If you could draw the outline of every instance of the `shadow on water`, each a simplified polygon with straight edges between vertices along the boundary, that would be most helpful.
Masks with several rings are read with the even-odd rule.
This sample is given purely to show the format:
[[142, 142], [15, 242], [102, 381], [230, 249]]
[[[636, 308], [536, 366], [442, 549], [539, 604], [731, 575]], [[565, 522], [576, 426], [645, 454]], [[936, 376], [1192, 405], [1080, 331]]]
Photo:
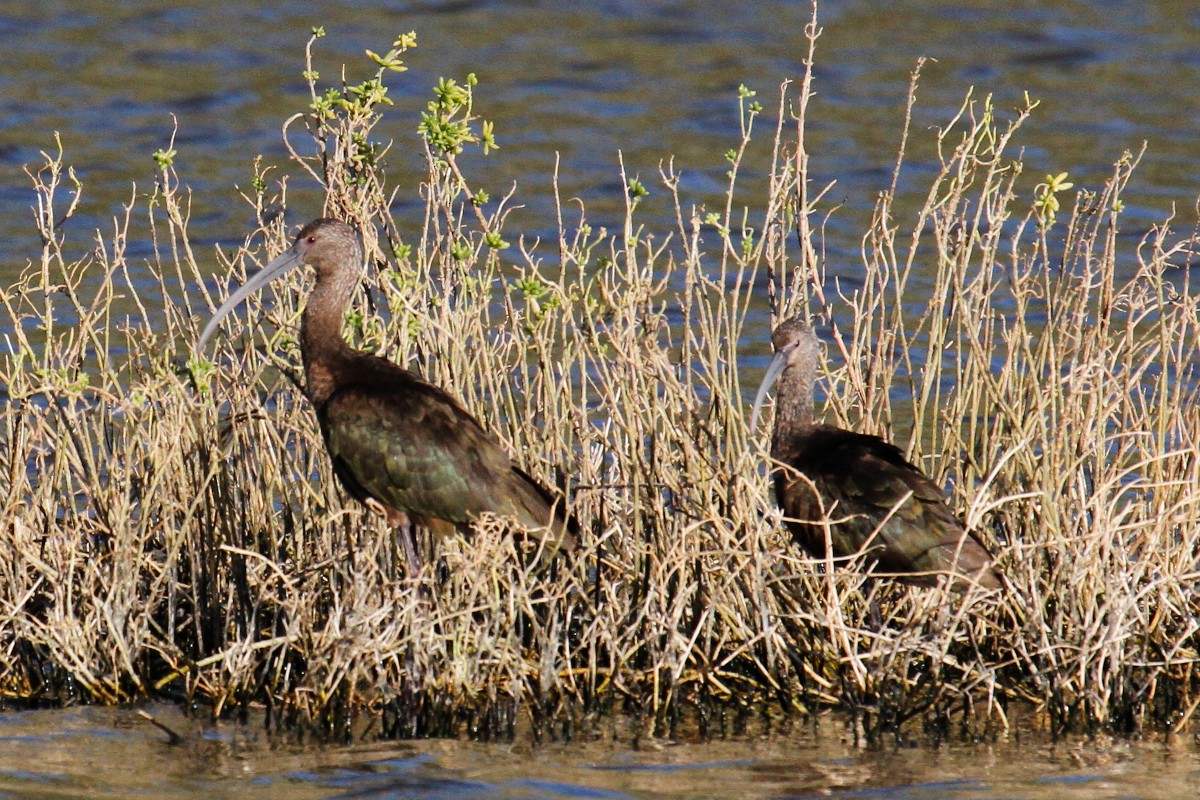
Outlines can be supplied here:
[[[1103, 797], [1148, 798], [1193, 796], [1200, 777], [1200, 756], [1192, 739], [1151, 742], [1095, 737], [1053, 742], [1029, 726], [989, 742], [856, 747], [845, 720], [831, 714], [793, 725], [787, 733], [753, 734], [724, 739], [649, 740], [635, 748], [620, 723], [569, 744], [533, 745], [522, 735], [502, 744], [445, 739], [332, 745], [267, 735], [259, 724], [215, 724], [186, 715], [177, 707], [160, 705], [146, 708], [160, 728], [133, 709], [82, 708], [0, 714], [0, 797], [45, 798], [115, 798], [135, 795], [171, 798], [252, 796], [258, 798], [513, 798], [847, 798], [958, 799], [1008, 797], [1065, 799]], [[179, 737], [174, 744], [164, 728]]]

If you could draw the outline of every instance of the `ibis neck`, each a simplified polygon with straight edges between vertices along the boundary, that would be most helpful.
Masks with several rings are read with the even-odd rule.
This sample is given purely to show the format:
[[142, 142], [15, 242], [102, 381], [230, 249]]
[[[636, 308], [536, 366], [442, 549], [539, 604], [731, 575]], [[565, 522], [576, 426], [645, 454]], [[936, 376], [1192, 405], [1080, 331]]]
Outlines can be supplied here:
[[775, 424], [772, 439], [772, 453], [777, 453], [795, 438], [808, 432], [813, 427], [813, 387], [814, 381], [813, 366], [808, 364], [790, 364], [780, 376], [776, 390]]
[[354, 352], [342, 337], [341, 330], [346, 310], [357, 282], [357, 276], [351, 276], [351, 280], [318, 279], [301, 318], [301, 346], [308, 394], [315, 405], [320, 406], [330, 397], [336, 388], [338, 369]]

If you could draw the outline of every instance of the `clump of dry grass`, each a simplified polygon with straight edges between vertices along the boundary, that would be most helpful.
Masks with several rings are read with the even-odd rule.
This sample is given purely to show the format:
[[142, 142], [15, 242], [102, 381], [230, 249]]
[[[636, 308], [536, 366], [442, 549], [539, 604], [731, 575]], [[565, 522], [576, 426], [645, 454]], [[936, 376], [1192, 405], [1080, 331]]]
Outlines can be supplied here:
[[[344, 104], [293, 119], [296, 162], [323, 186], [326, 211], [361, 227], [372, 269], [347, 333], [363, 346], [415, 368], [462, 399], [542, 480], [566, 484], [585, 532], [583, 554], [548, 573], [532, 571], [499, 521], [482, 521], [473, 537], [440, 543], [440, 567], [409, 580], [391, 530], [336, 489], [311, 412], [294, 383], [299, 283], [265, 298], [222, 338], [212, 364], [192, 357], [190, 343], [225, 290], [210, 291], [188, 235], [188, 195], [167, 163], [151, 196], [138, 197], [87, 257], [69, 258], [62, 225], [71, 176], [59, 152], [33, 173], [44, 248], [22, 281], [2, 292], [7, 338], [0, 522], [0, 692], [15, 700], [113, 702], [164, 695], [210, 702], [218, 710], [263, 702], [277, 722], [344, 731], [366, 718], [390, 735], [505, 734], [521, 712], [561, 735], [605, 712], [632, 711], [663, 732], [681, 708], [804, 711], [827, 705], [855, 709], [867, 733], [898, 729], [914, 717], [941, 730], [1002, 726], [1008, 700], [1032, 700], [1057, 728], [1188, 724], [1196, 708], [1196, 556], [1200, 527], [1200, 421], [1196, 348], [1200, 301], [1184, 266], [1192, 246], [1163, 223], [1132, 248], [1119, 236], [1121, 193], [1138, 159], [1125, 156], [1104, 188], [1078, 193], [1068, 219], [1053, 221], [1046, 198], [1059, 184], [1030, 193], [1012, 144], [1028, 108], [1003, 125], [989, 102], [970, 100], [936, 137], [942, 164], [916, 220], [896, 222], [886, 191], [864, 240], [861, 289], [840, 297], [820, 256], [821, 193], [810, 190], [803, 141], [809, 78], [783, 86], [766, 197], [743, 199], [737, 176], [761, 110], [742, 97], [743, 127], [724, 208], [711, 213], [688, 206], [671, 165], [659, 177], [676, 210], [675, 230], [651, 234], [639, 222], [639, 187], [629, 180], [623, 230], [594, 229], [575, 204], [561, 205], [557, 243], [502, 247], [507, 200], [485, 202], [467, 189], [456, 155], [431, 148], [420, 234], [392, 218], [382, 147], [370, 143], [379, 108], [344, 88]], [[748, 440], [738, 358], [751, 296], [766, 279], [773, 309], [805, 305], [831, 333], [825, 418], [893, 438], [933, 474], [953, 485], [960, 510], [997, 553], [1012, 590], [999, 597], [894, 587], [847, 567], [823, 571], [787, 541], [768, 493], [763, 442]], [[288, 204], [283, 180], [268, 194], [266, 176], [248, 201], [262, 223], [235, 252], [217, 251], [221, 271], [241, 276], [287, 244], [288, 226], [265, 209]], [[139, 265], [123, 253], [142, 211], [156, 247], [154, 261]], [[909, 280], [918, 264], [935, 276], [924, 313], [913, 316]], [[468, 103], [435, 112], [480, 131]]]

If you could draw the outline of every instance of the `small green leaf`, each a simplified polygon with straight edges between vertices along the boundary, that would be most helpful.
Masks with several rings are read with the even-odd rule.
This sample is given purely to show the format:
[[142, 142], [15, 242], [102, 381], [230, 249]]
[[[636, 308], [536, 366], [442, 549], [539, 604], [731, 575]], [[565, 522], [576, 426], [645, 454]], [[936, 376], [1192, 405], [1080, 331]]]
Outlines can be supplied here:
[[539, 277], [532, 276], [517, 279], [514, 283], [515, 286], [526, 299], [538, 299], [544, 296], [549, 292], [549, 288]]
[[494, 138], [494, 124], [490, 121], [484, 120], [481, 124], [481, 138], [484, 154], [487, 155], [490, 149], [500, 149]]
[[211, 390], [212, 378], [217, 371], [215, 364], [211, 361], [203, 357], [193, 356], [186, 362], [185, 367], [200, 394], [206, 394]]

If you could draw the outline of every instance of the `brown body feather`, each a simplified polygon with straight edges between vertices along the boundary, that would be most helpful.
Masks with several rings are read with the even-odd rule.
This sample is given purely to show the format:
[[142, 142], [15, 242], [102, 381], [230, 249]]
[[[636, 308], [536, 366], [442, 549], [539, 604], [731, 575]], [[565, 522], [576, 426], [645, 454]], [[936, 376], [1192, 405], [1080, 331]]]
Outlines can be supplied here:
[[827, 518], [840, 521], [828, 528], [833, 557], [849, 557], [866, 547], [867, 557], [880, 571], [897, 573], [910, 583], [932, 583], [949, 568], [966, 575], [980, 575], [979, 582], [990, 588], [995, 585], [989, 553], [970, 533], [965, 531], [943, 500], [939, 489], [891, 444], [879, 438], [824, 425], [816, 425], [772, 454], [774, 459], [788, 466], [777, 470], [774, 477], [776, 500], [789, 519], [789, 527], [796, 541], [814, 557], [826, 558], [826, 527], [818, 521]]
[[363, 501], [369, 498], [425, 520], [437, 518], [461, 526], [486, 513], [512, 518], [524, 528], [562, 527], [569, 520], [563, 504], [512, 462], [508, 454], [451, 395], [392, 363], [370, 356], [358, 356], [342, 366], [336, 389], [317, 408], [317, 415], [335, 470], [350, 494]]

